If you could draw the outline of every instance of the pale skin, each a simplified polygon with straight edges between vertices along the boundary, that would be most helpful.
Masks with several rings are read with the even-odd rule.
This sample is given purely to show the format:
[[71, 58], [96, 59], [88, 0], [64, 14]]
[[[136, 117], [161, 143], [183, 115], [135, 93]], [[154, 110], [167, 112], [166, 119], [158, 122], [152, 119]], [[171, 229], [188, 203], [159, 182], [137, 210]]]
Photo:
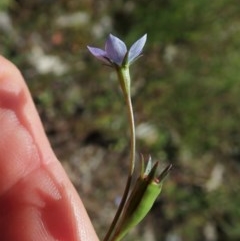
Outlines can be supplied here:
[[50, 146], [28, 89], [20, 72], [11, 62], [0, 56], [0, 241], [98, 241], [97, 237], [84, 207], [76, 191], [67, 176], [62, 166], [55, 156]]

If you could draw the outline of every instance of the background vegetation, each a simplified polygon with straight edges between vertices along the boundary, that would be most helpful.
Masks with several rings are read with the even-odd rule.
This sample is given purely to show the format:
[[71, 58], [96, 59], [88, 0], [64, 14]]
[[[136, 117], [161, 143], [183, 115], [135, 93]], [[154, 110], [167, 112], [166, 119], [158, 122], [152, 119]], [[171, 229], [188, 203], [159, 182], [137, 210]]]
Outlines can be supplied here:
[[127, 125], [124, 105], [115, 75], [111, 69], [103, 66], [88, 53], [85, 45], [103, 46], [106, 37], [110, 32], [118, 36], [129, 45], [145, 33], [149, 34], [143, 57], [132, 68], [132, 92], [137, 128], [137, 150], [156, 159], [161, 159], [162, 167], [171, 162], [175, 168], [166, 182], [161, 196], [149, 215], [138, 228], [133, 231], [126, 240], [171, 241], [227, 241], [240, 241], [240, 187], [239, 183], [240, 165], [240, 129], [239, 125], [240, 113], [239, 101], [240, 91], [240, 5], [235, 0], [199, 1], [185, 0], [141, 0], [137, 1], [111, 0], [5, 0], [0, 3], [0, 53], [13, 61], [21, 70], [26, 79], [51, 142], [54, 149], [84, 201], [98, 234], [102, 237], [111, 221], [116, 209], [116, 201], [121, 196], [127, 173], [128, 163], [128, 152]]

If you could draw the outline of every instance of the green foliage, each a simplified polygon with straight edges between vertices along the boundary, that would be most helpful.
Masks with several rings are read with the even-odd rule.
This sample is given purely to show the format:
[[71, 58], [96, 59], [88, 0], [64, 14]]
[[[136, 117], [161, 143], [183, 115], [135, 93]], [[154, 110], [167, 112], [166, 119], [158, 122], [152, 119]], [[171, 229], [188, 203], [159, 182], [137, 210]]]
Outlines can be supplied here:
[[13, 0], [1, 0], [0, 3], [0, 10], [5, 10], [10, 7], [13, 3]]
[[[219, 26], [224, 25], [231, 17], [239, 12], [239, 6], [236, 6], [235, 1], [222, 0], [218, 1], [212, 1], [210, 2], [206, 0], [193, 1], [189, 0], [182, 1], [174, 0], [161, 0], [156, 2], [154, 1], [140, 0], [136, 6], [136, 7], [131, 15], [130, 29], [129, 27], [127, 32], [133, 35], [137, 32], [148, 32], [151, 41], [164, 43], [175, 42], [189, 42], [199, 37], [203, 33], [212, 28], [219, 31]], [[225, 11], [227, 7], [228, 11]]]

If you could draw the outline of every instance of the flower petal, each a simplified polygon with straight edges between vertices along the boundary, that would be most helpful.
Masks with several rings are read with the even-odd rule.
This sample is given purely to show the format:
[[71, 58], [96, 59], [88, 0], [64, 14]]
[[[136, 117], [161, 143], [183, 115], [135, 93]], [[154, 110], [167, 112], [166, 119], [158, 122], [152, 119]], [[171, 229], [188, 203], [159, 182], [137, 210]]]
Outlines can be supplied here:
[[108, 64], [111, 64], [110, 60], [109, 60], [105, 51], [99, 48], [98, 48], [87, 46], [88, 49], [91, 53], [93, 55], [100, 60]]
[[147, 34], [144, 35], [132, 45], [129, 51], [128, 62], [129, 64], [135, 60], [141, 53], [144, 46], [146, 42], [147, 36]]
[[125, 55], [127, 52], [127, 48], [124, 42], [118, 38], [111, 34], [110, 34], [106, 42], [105, 49], [107, 56], [111, 61], [120, 66], [121, 65]]

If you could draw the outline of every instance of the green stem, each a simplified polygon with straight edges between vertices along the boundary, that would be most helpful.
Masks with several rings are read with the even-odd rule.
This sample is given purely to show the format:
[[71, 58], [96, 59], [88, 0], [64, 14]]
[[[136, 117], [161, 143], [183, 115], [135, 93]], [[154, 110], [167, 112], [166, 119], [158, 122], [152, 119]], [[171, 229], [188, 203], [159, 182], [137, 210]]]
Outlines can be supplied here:
[[135, 128], [134, 117], [132, 105], [131, 99], [130, 95], [127, 100], [128, 114], [129, 121], [130, 125], [131, 141], [131, 148], [130, 159], [130, 163], [129, 176], [133, 176], [132, 175], [134, 171], [135, 163], [135, 152], [136, 147], [135, 132]]
[[131, 142], [130, 151], [130, 165], [129, 172], [126, 185], [125, 188], [120, 204], [114, 218], [108, 231], [106, 235], [103, 240], [104, 241], [114, 241], [115, 239], [114, 234], [111, 239], [112, 234], [115, 230], [116, 225], [121, 215], [128, 197], [129, 192], [132, 180], [132, 176], [134, 171], [135, 161], [135, 151], [136, 147], [135, 134], [135, 128], [133, 111], [131, 99], [130, 88], [130, 79], [129, 68], [127, 67], [120, 67], [122, 68], [117, 67], [116, 69], [118, 74], [118, 76], [120, 83], [124, 96], [126, 102], [128, 114], [128, 119], [130, 126], [130, 138]]

